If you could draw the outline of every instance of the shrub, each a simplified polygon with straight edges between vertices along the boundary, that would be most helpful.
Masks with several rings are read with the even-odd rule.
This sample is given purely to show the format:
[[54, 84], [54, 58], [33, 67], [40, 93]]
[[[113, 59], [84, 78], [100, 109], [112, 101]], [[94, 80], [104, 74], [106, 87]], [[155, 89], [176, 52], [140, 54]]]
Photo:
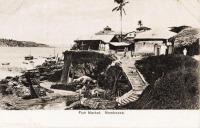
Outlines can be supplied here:
[[106, 69], [108, 65], [112, 63], [112, 62], [115, 58], [113, 56], [109, 55], [102, 54], [97, 52], [83, 51], [66, 51], [64, 54], [65, 58], [64, 59], [65, 62], [62, 75], [62, 81], [65, 81], [66, 78], [69, 70], [70, 65], [74, 66], [71, 68], [73, 72], [75, 77], [79, 77], [85, 75], [90, 77], [94, 79], [97, 79], [98, 75]]
[[199, 72], [199, 66], [197, 61], [190, 57], [181, 55], [170, 55], [166, 56], [162, 56], [150, 57], [143, 60], [141, 60], [137, 62], [137, 66], [141, 73], [143, 73], [143, 74], [146, 79], [150, 84], [146, 89], [141, 96], [136, 102], [131, 104], [128, 106], [129, 108], [142, 109], [198, 109], [199, 107], [199, 85], [198, 80], [199, 80], [198, 76]]

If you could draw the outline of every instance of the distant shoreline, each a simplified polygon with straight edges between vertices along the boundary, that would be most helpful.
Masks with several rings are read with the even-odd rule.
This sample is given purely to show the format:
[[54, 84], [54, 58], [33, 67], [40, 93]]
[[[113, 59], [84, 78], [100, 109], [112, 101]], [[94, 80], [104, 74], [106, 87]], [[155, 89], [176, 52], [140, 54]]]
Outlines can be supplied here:
[[30, 41], [20, 41], [9, 39], [0, 39], [0, 47], [53, 47], [46, 44], [38, 43]]

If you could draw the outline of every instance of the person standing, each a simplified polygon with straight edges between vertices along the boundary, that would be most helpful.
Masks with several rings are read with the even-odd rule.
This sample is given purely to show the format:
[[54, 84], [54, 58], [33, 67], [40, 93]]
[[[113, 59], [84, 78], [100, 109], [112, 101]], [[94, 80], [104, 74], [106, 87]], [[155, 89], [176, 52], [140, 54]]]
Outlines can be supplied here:
[[187, 50], [188, 49], [184, 48], [183, 53], [186, 57], [187, 54]]

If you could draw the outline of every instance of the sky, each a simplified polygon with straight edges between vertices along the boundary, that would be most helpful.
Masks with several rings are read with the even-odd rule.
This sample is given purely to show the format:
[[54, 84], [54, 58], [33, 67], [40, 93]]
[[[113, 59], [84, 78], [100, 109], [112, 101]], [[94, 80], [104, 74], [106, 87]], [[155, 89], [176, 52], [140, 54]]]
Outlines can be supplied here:
[[[72, 43], [73, 45], [73, 41], [83, 35], [90, 35], [95, 33], [103, 29], [104, 27], [109, 26], [115, 31], [120, 31], [120, 17], [119, 12], [112, 12], [112, 9], [117, 6], [117, 3], [114, 3], [114, 0], [0, 0], [0, 38], [13, 39], [23, 41], [33, 41], [39, 43], [43, 43], [55, 46], [69, 47]], [[138, 21], [142, 20], [144, 26], [152, 28], [165, 28], [173, 26], [190, 25], [188, 26], [200, 27], [200, 0], [126, 0], [130, 2], [125, 6], [126, 14], [127, 15], [123, 15], [123, 31], [126, 32], [134, 31], [138, 26]]]

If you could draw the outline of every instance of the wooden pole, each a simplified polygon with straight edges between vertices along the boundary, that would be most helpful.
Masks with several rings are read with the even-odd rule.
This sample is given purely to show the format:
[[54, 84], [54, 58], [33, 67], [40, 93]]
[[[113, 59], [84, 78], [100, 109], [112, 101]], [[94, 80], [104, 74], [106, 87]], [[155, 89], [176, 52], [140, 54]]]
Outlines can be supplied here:
[[121, 24], [121, 43], [122, 41], [122, 10], [123, 8], [120, 4], [121, 7], [120, 12]]
[[32, 85], [32, 83], [30, 77], [30, 72], [26, 72], [28, 73], [25, 73], [25, 75], [27, 82], [28, 82], [31, 94], [31, 98], [39, 98], [39, 97], [35, 91]]

